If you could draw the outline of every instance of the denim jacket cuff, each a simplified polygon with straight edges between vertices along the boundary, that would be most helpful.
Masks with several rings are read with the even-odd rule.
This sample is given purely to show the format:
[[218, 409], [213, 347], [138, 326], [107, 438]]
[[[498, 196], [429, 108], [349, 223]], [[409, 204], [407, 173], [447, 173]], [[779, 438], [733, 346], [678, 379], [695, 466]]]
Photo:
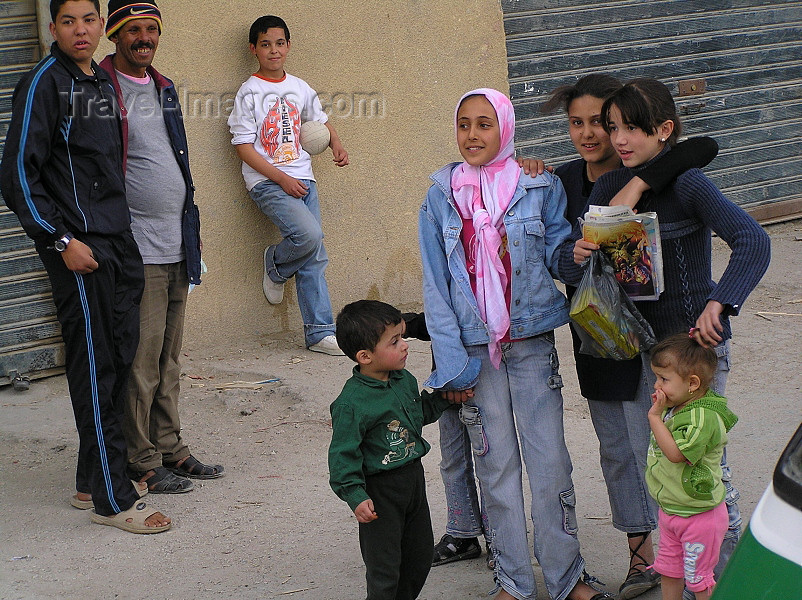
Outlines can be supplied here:
[[423, 385], [435, 389], [458, 390], [465, 390], [473, 387], [477, 384], [481, 367], [481, 359], [474, 357], [467, 357], [465, 362], [460, 370], [457, 374], [453, 375], [444, 369], [435, 369]]

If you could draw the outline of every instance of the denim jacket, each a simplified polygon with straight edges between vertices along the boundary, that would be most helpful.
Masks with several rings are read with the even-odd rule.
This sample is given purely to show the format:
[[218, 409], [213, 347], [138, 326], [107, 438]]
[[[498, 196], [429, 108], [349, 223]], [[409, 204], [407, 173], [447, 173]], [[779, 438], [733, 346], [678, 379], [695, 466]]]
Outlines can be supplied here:
[[[474, 386], [478, 379], [481, 364], [478, 358], [469, 358], [465, 348], [469, 346], [488, 344], [490, 339], [486, 325], [481, 318], [467, 270], [464, 249], [461, 239], [462, 221], [451, 192], [451, 174], [457, 163], [451, 163], [430, 176], [433, 181], [419, 214], [419, 239], [423, 268], [423, 292], [427, 327], [431, 336], [436, 368], [424, 384], [436, 389], [466, 389]], [[564, 217], [567, 200], [560, 180], [547, 173], [534, 177], [521, 174], [515, 192], [504, 217], [512, 270], [510, 315], [511, 319], [510, 336], [513, 340], [524, 339], [550, 331], [568, 322], [568, 302], [556, 286], [553, 278], [558, 278], [559, 247], [566, 242], [572, 228]]]

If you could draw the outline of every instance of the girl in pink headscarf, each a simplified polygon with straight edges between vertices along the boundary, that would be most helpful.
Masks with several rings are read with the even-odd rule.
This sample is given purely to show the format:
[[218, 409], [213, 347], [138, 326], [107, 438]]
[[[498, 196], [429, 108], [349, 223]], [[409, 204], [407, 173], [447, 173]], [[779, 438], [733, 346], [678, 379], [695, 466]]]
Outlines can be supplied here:
[[437, 366], [425, 384], [468, 403], [441, 418], [441, 436], [469, 435], [488, 521], [498, 592], [496, 599], [533, 600], [537, 595], [530, 559], [522, 483], [522, 464], [526, 465], [532, 500], [534, 550], [552, 599], [597, 600], [610, 597], [593, 589], [583, 581], [584, 561], [579, 552], [571, 462], [564, 442], [561, 387], [553, 330], [568, 322], [568, 302], [557, 288], [559, 248], [565, 244], [572, 228], [565, 219], [566, 196], [559, 180], [546, 173], [533, 177], [524, 175], [513, 158], [515, 118], [510, 99], [493, 89], [478, 89], [465, 94], [458, 103], [455, 118], [457, 145], [464, 162], [447, 165], [431, 176], [433, 183], [420, 210], [419, 228], [426, 321]]

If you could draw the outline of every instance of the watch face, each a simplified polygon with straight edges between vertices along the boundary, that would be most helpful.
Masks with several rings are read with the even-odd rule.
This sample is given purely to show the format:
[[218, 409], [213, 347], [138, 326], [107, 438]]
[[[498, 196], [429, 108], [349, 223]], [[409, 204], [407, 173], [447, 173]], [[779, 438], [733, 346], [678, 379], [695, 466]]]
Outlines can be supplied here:
[[59, 252], [64, 252], [68, 245], [61, 240], [58, 240], [54, 242], [54, 249]]

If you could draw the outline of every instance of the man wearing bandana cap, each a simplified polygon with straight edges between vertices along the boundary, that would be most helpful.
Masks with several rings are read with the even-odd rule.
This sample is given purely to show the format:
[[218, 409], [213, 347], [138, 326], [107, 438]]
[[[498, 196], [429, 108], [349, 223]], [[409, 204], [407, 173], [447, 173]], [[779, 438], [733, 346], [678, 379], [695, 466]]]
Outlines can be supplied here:
[[178, 408], [180, 366], [179, 362], [188, 286], [200, 284], [201, 270], [199, 220], [188, 159], [187, 140], [176, 90], [172, 82], [151, 67], [163, 26], [157, 3], [110, 0], [105, 34], [116, 45], [116, 53], [106, 57], [100, 64], [109, 74], [121, 108], [126, 189], [134, 236], [145, 264], [145, 289], [141, 304], [140, 341], [130, 376], [125, 409], [124, 431], [128, 447], [128, 468], [131, 476], [147, 483], [151, 493], [181, 493], [191, 491], [195, 485], [189, 478], [209, 479], [223, 476], [222, 465], [206, 465], [194, 458], [182, 439]]

